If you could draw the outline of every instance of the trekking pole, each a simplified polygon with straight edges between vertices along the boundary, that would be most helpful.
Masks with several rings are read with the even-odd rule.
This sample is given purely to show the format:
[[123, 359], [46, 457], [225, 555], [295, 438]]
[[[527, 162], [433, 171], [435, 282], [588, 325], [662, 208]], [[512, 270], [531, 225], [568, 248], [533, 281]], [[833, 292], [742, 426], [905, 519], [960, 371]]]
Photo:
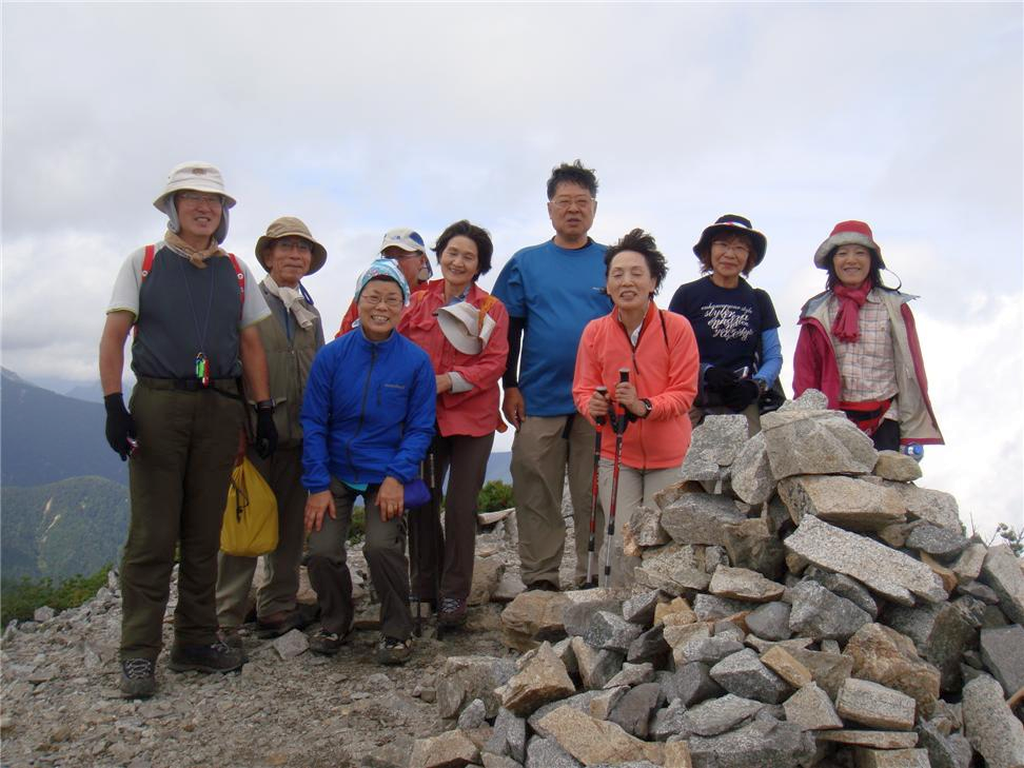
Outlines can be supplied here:
[[[599, 479], [599, 465], [602, 442], [602, 429], [605, 422], [604, 416], [595, 419], [597, 426], [595, 439], [594, 458], [594, 465], [592, 481], [592, 501], [589, 525], [588, 554], [588, 561], [585, 588], [597, 587], [597, 554], [595, 549], [596, 541], [596, 513], [598, 501]], [[606, 398], [608, 390], [603, 386], [597, 386], [596, 391]]]
[[[615, 520], [623, 435], [627, 424], [626, 410], [623, 406], [621, 417], [612, 412], [611, 418], [613, 429], [615, 433], [615, 445], [610, 506], [608, 513], [608, 524], [605, 543], [606, 553], [604, 571], [606, 588], [610, 586], [611, 564], [615, 525]], [[619, 371], [621, 384], [629, 381], [629, 368], [621, 368]]]
[[[422, 566], [421, 557], [421, 543], [414, 527], [418, 524], [412, 520], [412, 514], [410, 510], [409, 529], [409, 553], [410, 565], [414, 564], [418, 583]], [[419, 594], [418, 584], [410, 581], [410, 592], [414, 593], [416, 605], [415, 614], [414, 634], [418, 637], [422, 635], [422, 598]], [[425, 462], [420, 462], [420, 477], [424, 476], [426, 471]]]
[[[444, 545], [440, 529], [441, 499], [442, 488], [437, 478], [434, 446], [432, 445], [427, 457], [430, 479], [429, 483], [431, 492], [431, 520], [433, 524], [434, 589], [433, 600], [435, 616], [439, 616], [440, 608], [440, 597], [442, 573], [444, 562]], [[436, 621], [436, 639], [439, 641], [443, 639], [443, 628], [440, 621]]]

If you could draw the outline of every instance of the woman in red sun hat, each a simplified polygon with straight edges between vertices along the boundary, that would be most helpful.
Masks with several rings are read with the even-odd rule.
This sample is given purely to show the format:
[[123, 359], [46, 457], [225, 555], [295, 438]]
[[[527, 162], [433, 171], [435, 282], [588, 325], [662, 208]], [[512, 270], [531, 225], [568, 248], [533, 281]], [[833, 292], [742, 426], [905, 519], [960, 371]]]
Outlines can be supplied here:
[[814, 254], [815, 266], [828, 272], [826, 290], [810, 299], [802, 308], [799, 323], [801, 328], [794, 359], [794, 396], [812, 387], [826, 394], [830, 408], [842, 409], [873, 441], [878, 450], [902, 450], [920, 460], [924, 445], [944, 443], [927, 393], [927, 381], [914, 319], [907, 302], [915, 297], [885, 286], [880, 273], [886, 266], [868, 223], [852, 220], [839, 223]]

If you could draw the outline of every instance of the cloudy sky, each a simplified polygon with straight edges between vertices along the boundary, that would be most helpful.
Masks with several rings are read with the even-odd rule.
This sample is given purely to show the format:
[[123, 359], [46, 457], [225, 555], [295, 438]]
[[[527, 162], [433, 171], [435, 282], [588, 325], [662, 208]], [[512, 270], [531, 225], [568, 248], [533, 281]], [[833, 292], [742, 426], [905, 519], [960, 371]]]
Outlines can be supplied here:
[[172, 165], [191, 158], [217, 163], [238, 200], [226, 246], [251, 260], [253, 243], [272, 218], [299, 214], [329, 250], [328, 265], [307, 284], [330, 327], [349, 301], [355, 277], [391, 226], [413, 226], [431, 240], [449, 223], [464, 216], [490, 229], [496, 243], [495, 270], [481, 280], [486, 288], [515, 249], [550, 237], [543, 185], [553, 164], [579, 157], [598, 172], [601, 186], [594, 238], [609, 243], [636, 225], [652, 231], [670, 261], [669, 289], [698, 275], [691, 248], [704, 226], [726, 211], [746, 214], [769, 238], [768, 256], [751, 280], [771, 293], [781, 320], [788, 386], [799, 306], [824, 285], [811, 255], [837, 221], [856, 217], [871, 222], [886, 259], [914, 301], [935, 406], [948, 446], [927, 449], [924, 485], [955, 493], [965, 522], [990, 532], [997, 521], [1024, 523], [1022, 387], [1022, 5], [1018, 3], [498, 4], [3, 3], [2, 204], [2, 362], [24, 377], [63, 390], [96, 379], [96, 348], [114, 274], [129, 251], [162, 235], [165, 220], [150, 206]]

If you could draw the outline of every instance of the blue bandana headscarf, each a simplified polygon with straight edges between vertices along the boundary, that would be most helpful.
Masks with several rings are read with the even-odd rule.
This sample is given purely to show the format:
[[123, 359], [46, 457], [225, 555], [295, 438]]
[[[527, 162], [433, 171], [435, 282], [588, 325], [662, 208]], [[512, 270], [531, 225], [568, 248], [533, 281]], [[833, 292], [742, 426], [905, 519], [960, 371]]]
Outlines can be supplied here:
[[408, 304], [410, 291], [407, 281], [394, 260], [383, 258], [378, 258], [358, 277], [354, 301], [358, 303], [361, 294], [367, 283], [374, 279], [388, 279], [397, 283], [402, 292], [404, 306]]

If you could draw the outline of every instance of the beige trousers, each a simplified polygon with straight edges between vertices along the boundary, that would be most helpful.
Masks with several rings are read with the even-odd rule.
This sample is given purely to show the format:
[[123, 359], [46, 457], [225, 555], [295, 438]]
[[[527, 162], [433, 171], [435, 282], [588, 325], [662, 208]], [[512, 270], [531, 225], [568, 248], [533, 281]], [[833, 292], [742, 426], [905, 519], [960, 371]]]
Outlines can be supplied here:
[[[654, 495], [680, 479], [680, 467], [660, 469], [640, 470], [620, 464], [614, 531], [614, 540], [611, 544], [612, 551], [610, 580], [606, 576], [607, 536], [601, 550], [599, 563], [600, 585], [618, 587], [632, 583], [632, 571], [639, 563], [639, 558], [628, 558], [623, 555], [623, 545], [622, 532], [636, 510], [641, 506], [651, 507], [655, 506]], [[600, 462], [599, 483], [599, 493], [602, 506], [610, 513], [613, 481], [613, 462], [603, 457]]]
[[[527, 417], [513, 439], [511, 468], [515, 498], [522, 580], [528, 587], [541, 580], [559, 586], [559, 568], [564, 550], [566, 530], [561, 511], [564, 482], [567, 471], [574, 518], [576, 563], [574, 587], [585, 580], [592, 499], [595, 429], [582, 415], [571, 417]], [[603, 539], [604, 514], [598, 503], [595, 547], [599, 548]]]

